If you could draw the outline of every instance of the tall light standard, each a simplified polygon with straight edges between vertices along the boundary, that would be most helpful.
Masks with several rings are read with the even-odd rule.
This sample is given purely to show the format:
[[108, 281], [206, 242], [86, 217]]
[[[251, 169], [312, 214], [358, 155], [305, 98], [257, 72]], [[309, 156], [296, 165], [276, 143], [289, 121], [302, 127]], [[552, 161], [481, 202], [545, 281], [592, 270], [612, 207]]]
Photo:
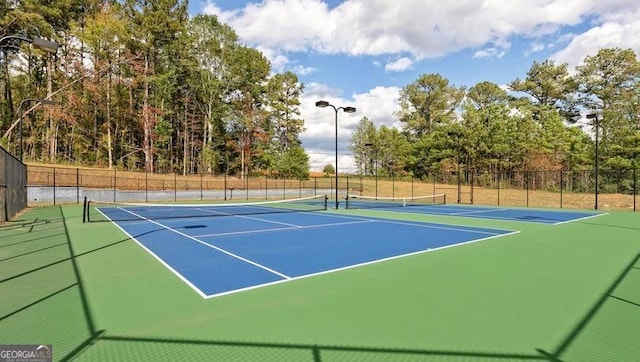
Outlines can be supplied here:
[[597, 113], [591, 113], [586, 116], [587, 119], [594, 119], [595, 135], [595, 205], [594, 207], [596, 211], [598, 208], [598, 170], [599, 160], [598, 151], [599, 129], [599, 121]]
[[338, 111], [341, 110], [346, 113], [354, 113], [357, 108], [349, 106], [343, 107], [336, 107], [328, 102], [323, 100], [315, 102], [316, 107], [324, 108], [329, 106], [333, 108], [335, 112], [335, 164], [335, 185], [336, 189], [335, 200], [335, 209], [338, 209], [338, 156]]
[[[36, 48], [53, 54], [57, 52], [58, 44], [52, 41], [38, 37], [31, 38], [19, 35], [11, 35], [0, 38], [0, 48], [6, 47], [5, 43], [13, 40], [31, 43]], [[19, 147], [20, 153], [20, 161], [24, 160], [23, 159], [22, 122], [22, 107], [25, 102], [34, 101], [47, 105], [54, 105], [53, 101], [49, 100], [32, 99], [28, 98], [22, 100], [19, 106], [19, 121], [20, 143]]]
[[21, 101], [19, 105], [19, 145], [20, 161], [24, 160], [23, 159], [23, 128], [22, 124], [23, 114], [23, 105], [28, 102], [38, 102], [38, 104], [47, 105], [54, 105], [54, 102], [50, 100], [44, 99], [26, 98]]

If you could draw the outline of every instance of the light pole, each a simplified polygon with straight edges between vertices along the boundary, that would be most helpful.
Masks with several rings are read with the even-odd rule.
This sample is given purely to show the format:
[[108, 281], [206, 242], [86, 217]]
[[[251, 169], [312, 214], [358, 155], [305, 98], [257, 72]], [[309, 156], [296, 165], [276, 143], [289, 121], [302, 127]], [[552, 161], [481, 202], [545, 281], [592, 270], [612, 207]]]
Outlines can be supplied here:
[[337, 211], [339, 202], [338, 199], [338, 122], [337, 124], [338, 116], [338, 111], [341, 110], [346, 113], [354, 113], [357, 108], [349, 106], [343, 107], [336, 107], [328, 102], [323, 100], [315, 102], [316, 107], [324, 108], [329, 106], [333, 108], [335, 112], [335, 174], [335, 185], [336, 189], [335, 200], [335, 208]]
[[595, 135], [595, 204], [594, 209], [597, 210], [598, 208], [598, 169], [599, 161], [598, 152], [599, 130], [599, 121], [597, 113], [591, 113], [586, 116], [587, 119], [594, 119]]
[[378, 148], [372, 143], [366, 143], [365, 146], [373, 148], [375, 153], [374, 169], [375, 185], [375, 197], [377, 200], [378, 194]]
[[21, 101], [19, 105], [19, 147], [20, 161], [24, 160], [23, 159], [23, 128], [22, 123], [23, 114], [22, 109], [24, 104], [31, 101], [36, 102], [43, 105], [54, 105], [54, 102], [50, 100], [44, 99], [26, 98]]
[[[43, 38], [37, 37], [30, 38], [28, 37], [17, 35], [11, 35], [0, 38], [0, 48], [5, 47], [4, 43], [13, 40], [21, 41], [31, 43], [34, 47], [49, 53], [56, 53], [58, 48], [58, 44], [52, 41]], [[24, 160], [23, 159], [22, 120], [22, 107], [25, 102], [34, 101], [47, 105], [54, 105], [53, 101], [49, 100], [32, 99], [28, 98], [22, 100], [19, 106], [19, 121], [20, 143], [19, 147], [20, 153], [20, 161]]]

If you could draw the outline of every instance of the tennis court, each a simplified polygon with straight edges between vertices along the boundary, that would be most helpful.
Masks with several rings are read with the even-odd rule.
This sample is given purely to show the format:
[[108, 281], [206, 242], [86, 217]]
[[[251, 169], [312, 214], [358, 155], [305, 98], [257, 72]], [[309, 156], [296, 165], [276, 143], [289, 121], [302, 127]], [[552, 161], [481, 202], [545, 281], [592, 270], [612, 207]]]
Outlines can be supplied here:
[[599, 212], [568, 210], [549, 210], [530, 208], [496, 207], [488, 207], [469, 205], [446, 204], [446, 199], [444, 194], [436, 195], [412, 197], [384, 197], [350, 196], [347, 200], [346, 207], [350, 209], [383, 209], [387, 211], [424, 214], [470, 217], [474, 218], [551, 224], [555, 225], [598, 216], [604, 214]]
[[[199, 294], [206, 298], [355, 267], [509, 234], [511, 231], [473, 227], [451, 226], [433, 223], [390, 220], [380, 218], [304, 212], [286, 213], [288, 205], [296, 205], [294, 211], [300, 211], [298, 199], [284, 203], [272, 203], [173, 207], [169, 205], [139, 205], [101, 208], [101, 212]], [[201, 212], [219, 217], [199, 218]], [[313, 205], [312, 198], [302, 200], [307, 205]]]
[[[0, 341], [5, 344], [52, 343], [54, 360], [103, 361], [188, 360], [207, 361], [452, 361], [473, 360], [640, 361], [640, 289], [640, 215], [629, 212], [611, 212], [590, 218], [591, 211], [571, 210], [580, 214], [569, 222], [516, 222], [512, 219], [469, 217], [463, 213], [390, 212], [388, 208], [326, 210], [321, 200], [306, 200], [293, 206], [267, 204], [230, 211], [217, 205], [177, 206], [94, 205], [87, 210], [75, 205], [33, 208], [0, 229]], [[457, 205], [423, 206], [461, 210]], [[526, 215], [548, 211], [531, 209]]]

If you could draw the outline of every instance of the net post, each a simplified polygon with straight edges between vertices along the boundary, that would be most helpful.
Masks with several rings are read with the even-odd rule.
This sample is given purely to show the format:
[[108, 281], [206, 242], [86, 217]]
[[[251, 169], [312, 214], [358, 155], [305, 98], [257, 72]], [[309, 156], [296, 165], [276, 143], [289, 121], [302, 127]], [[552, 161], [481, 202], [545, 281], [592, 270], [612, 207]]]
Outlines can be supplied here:
[[329, 198], [327, 194], [325, 194], [324, 197], [324, 210], [327, 210], [328, 208], [328, 200]]
[[446, 193], [444, 193], [443, 196], [443, 205], [446, 204]]
[[83, 203], [83, 217], [82, 222], [85, 223], [86, 223], [87, 213], [87, 198], [85, 195]]

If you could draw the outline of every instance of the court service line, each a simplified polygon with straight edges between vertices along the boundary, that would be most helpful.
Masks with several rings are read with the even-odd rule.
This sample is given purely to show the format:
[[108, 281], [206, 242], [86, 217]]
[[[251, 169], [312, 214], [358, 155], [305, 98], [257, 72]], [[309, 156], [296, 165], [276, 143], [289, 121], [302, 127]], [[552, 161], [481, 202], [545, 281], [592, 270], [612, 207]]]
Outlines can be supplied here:
[[[475, 228], [470, 229], [453, 227], [446, 227], [430, 225], [429, 224], [423, 225], [411, 223], [402, 222], [398, 221], [380, 221], [383, 222], [393, 224], [413, 226], [425, 228], [437, 229], [442, 230], [459, 231], [471, 233], [490, 235], [505, 235], [505, 234], [497, 232], [482, 231], [478, 230], [474, 230]], [[499, 230], [509, 232], [512, 230], [494, 229], [492, 230]]]
[[[325, 214], [321, 213], [317, 213], [313, 215], [318, 215], [336, 218], [365, 221], [373, 221], [377, 222], [395, 224], [413, 226], [419, 227], [446, 230], [459, 231], [489, 235], [503, 235], [505, 234], [474, 230], [483, 227], [473, 227], [469, 229], [462, 227], [455, 227], [455, 225], [450, 226], [436, 226], [432, 223], [423, 221], [407, 222], [395, 221], [391, 219], [382, 218], [378, 217], [360, 216], [339, 215], [330, 213]], [[511, 232], [512, 230], [493, 228], [489, 229], [502, 231]], [[437, 224], [440, 225], [446, 225], [444, 224]]]
[[203, 237], [213, 237], [224, 236], [237, 235], [259, 233], [265, 233], [273, 231], [277, 231], [296, 230], [317, 228], [338, 226], [367, 223], [374, 222], [376, 221], [372, 220], [363, 220], [361, 221], [357, 221], [340, 223], [320, 224], [316, 225], [300, 226], [279, 228], [267, 229], [251, 230], [231, 232], [211, 234], [205, 234], [195, 235], [194, 237], [202, 238]]
[[552, 224], [553, 225], [559, 225], [582, 220], [593, 218], [609, 214], [607, 213], [598, 213], [600, 214], [595, 214], [579, 218], [570, 220], [563, 221]]
[[509, 209], [502, 208], [499, 208], [495, 209], [485, 209], [481, 210], [467, 211], [459, 212], [448, 214], [447, 215], [457, 216], [460, 215], [464, 215], [482, 213], [489, 213], [499, 211], [508, 211]]
[[187, 238], [197, 242], [208, 247], [216, 250], [228, 255], [232, 257], [250, 264], [286, 279], [291, 279], [291, 277], [270, 268], [261, 264], [246, 258], [240, 256], [223, 249], [207, 243], [194, 237], [160, 223], [153, 220], [148, 219], [142, 216], [131, 211], [127, 210], [123, 208], [118, 208], [135, 216], [139, 217], [148, 221], [165, 229]]
[[233, 216], [246, 219], [260, 221], [288, 226], [301, 228], [302, 226], [294, 224], [287, 223], [270, 220], [253, 217], [248, 216], [244, 215], [238, 215], [230, 213], [225, 213], [213, 210], [210, 210], [199, 208], [198, 209], [209, 213], [228, 216]]

